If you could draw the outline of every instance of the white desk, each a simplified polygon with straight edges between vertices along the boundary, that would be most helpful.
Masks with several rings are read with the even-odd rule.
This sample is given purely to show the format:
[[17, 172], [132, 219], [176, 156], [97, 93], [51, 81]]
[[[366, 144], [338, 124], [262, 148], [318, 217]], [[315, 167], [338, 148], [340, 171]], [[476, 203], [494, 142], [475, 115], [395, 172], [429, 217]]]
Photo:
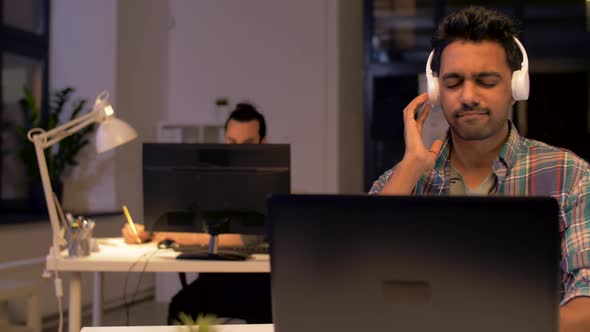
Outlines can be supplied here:
[[[84, 327], [81, 332], [190, 332], [198, 332], [196, 327], [191, 331], [188, 327], [184, 326], [137, 326], [133, 327]], [[222, 325], [218, 326], [216, 331], [221, 332], [273, 332], [274, 328], [272, 324], [250, 324], [246, 325]]]
[[126, 245], [122, 238], [111, 238], [107, 239], [99, 239], [100, 251], [85, 257], [74, 257], [70, 258], [66, 256], [57, 259], [51, 255], [46, 257], [46, 269], [50, 271], [71, 272], [69, 288], [69, 315], [68, 320], [69, 332], [79, 332], [81, 327], [81, 272], [95, 272], [94, 279], [93, 325], [97, 326], [101, 325], [102, 315], [102, 272], [212, 272], [225, 273], [270, 272], [270, 263], [268, 255], [253, 255], [252, 259], [245, 261], [210, 261], [188, 260], [177, 260], [178, 253], [170, 249], [158, 250], [155, 244], [151, 243], [136, 245]]

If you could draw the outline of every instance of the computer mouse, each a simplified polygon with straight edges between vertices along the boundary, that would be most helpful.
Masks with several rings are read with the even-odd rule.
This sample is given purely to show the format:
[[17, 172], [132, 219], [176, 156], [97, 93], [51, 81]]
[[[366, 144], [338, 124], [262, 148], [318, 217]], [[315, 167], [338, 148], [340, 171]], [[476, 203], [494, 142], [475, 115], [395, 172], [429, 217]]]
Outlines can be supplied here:
[[165, 240], [160, 241], [157, 246], [160, 249], [166, 249], [175, 247], [177, 245], [175, 241], [170, 239], [163, 239]]

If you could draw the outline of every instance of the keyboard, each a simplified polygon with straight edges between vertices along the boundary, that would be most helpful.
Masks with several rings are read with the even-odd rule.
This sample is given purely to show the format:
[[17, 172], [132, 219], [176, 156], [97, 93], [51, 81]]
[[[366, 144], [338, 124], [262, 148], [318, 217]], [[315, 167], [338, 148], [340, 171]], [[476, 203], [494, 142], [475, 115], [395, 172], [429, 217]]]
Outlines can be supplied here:
[[[257, 254], [269, 254], [269, 244], [259, 244], [261, 245], [251, 246], [222, 247], [218, 247], [218, 250], [222, 252], [234, 252], [240, 254], [248, 255]], [[179, 245], [174, 247], [174, 251], [183, 253], [192, 252], [207, 252], [209, 246], [195, 245]]]

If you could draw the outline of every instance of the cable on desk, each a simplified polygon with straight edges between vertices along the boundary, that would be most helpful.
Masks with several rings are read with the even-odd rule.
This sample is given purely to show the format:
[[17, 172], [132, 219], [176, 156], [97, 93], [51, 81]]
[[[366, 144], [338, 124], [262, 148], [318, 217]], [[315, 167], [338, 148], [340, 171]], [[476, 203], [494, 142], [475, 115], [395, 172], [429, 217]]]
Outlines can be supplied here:
[[63, 285], [62, 280], [59, 276], [59, 257], [55, 254], [53, 246], [49, 248], [49, 255], [54, 257], [54, 261], [55, 267], [54, 271], [49, 271], [46, 269], [43, 270], [42, 277], [48, 279], [53, 277], [54, 281], [54, 288], [58, 306], [58, 328], [57, 332], [63, 332], [63, 315], [64, 317], [62, 300], [63, 296]]
[[[55, 253], [56, 263], [56, 269], [54, 273], [54, 283], [56, 296], [57, 298], [59, 315], [58, 322], [58, 332], [63, 332], [63, 304], [62, 300], [63, 296], [63, 284], [61, 279], [59, 276], [59, 270], [57, 267], [58, 263], [58, 259], [59, 253]], [[63, 227], [62, 231], [65, 232], [67, 229], [67, 224], [65, 216], [59, 200], [54, 191], [52, 194], [58, 215], [60, 221]], [[63, 234], [60, 235], [63, 241]]]
[[[142, 254], [129, 268], [125, 277], [123, 289], [123, 295], [125, 315], [126, 319], [125, 320], [125, 325], [129, 326], [130, 316], [129, 318], [130, 305], [134, 303], [136, 296], [138, 292], [140, 283], [148, 263], [151, 258], [157, 253], [158, 253], [159, 249], [155, 249], [155, 250]], [[137, 283], [137, 285], [130, 302], [127, 301], [127, 287], [129, 276], [132, 272], [135, 266], [143, 260], [145, 258], [144, 264], [140, 273]]]
[[55, 280], [56, 294], [58, 305], [59, 316], [58, 321], [58, 332], [62, 332], [63, 330], [63, 302], [62, 304], [63, 292], [62, 281], [59, 277], [58, 271], [56, 269], [55, 274]]

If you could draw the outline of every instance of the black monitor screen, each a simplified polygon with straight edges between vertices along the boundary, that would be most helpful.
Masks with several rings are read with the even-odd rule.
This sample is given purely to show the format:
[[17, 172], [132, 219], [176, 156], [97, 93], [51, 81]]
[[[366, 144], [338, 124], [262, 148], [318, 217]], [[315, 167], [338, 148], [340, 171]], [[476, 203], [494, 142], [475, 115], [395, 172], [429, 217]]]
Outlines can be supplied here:
[[143, 184], [144, 222], [148, 231], [183, 232], [205, 232], [211, 222], [220, 225], [220, 233], [266, 234], [266, 196], [270, 193], [290, 193], [290, 146], [282, 144], [262, 144], [244, 145], [222, 144], [177, 144], [143, 143]]

